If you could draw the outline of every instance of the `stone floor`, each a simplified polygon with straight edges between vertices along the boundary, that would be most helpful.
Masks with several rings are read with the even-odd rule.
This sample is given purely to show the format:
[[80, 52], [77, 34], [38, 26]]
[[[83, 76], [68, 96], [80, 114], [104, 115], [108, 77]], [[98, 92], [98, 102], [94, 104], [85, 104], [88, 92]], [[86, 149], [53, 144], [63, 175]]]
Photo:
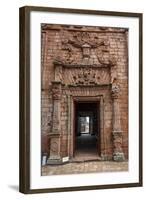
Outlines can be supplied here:
[[97, 153], [97, 141], [95, 135], [85, 134], [81, 134], [81, 136], [78, 136], [76, 139], [76, 148], [75, 155], [72, 159], [74, 160], [72, 161], [87, 161], [100, 160], [100, 158]]
[[89, 161], [87, 162], [76, 162], [68, 163], [61, 165], [54, 166], [50, 165], [44, 166], [42, 168], [42, 174], [43, 176], [52, 175], [69, 174], [86, 173], [104, 172], [111, 172], [124, 171], [128, 171], [128, 162], [124, 161], [124, 162], [104, 161]]

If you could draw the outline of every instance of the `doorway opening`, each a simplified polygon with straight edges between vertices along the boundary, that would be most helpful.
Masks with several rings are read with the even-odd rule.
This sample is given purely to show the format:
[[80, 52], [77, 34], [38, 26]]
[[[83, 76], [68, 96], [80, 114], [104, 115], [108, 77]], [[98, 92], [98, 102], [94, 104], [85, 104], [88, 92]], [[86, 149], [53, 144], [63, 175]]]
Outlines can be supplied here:
[[97, 102], [93, 101], [95, 102], [75, 102], [75, 113], [74, 117], [75, 121], [74, 126], [74, 158], [81, 161], [98, 159], [100, 154], [100, 108], [99, 101]]

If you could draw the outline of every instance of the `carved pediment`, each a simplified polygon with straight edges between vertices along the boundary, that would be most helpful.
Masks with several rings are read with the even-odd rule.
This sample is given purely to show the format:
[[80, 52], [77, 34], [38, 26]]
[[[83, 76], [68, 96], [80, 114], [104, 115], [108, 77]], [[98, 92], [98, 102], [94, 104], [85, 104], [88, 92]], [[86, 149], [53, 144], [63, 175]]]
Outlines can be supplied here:
[[74, 32], [70, 31], [62, 31], [63, 36], [61, 42], [62, 45], [60, 49], [60, 54], [56, 56], [54, 60], [55, 72], [55, 81], [61, 81], [63, 85], [74, 86], [97, 86], [109, 84], [111, 83], [111, 67], [116, 66], [116, 57], [110, 54], [109, 45], [108, 39], [106, 37], [102, 38], [102, 39], [98, 37], [98, 33], [79, 31]]
[[[70, 33], [68, 31], [65, 37], [61, 42], [62, 46], [59, 56], [57, 55], [54, 59], [54, 63], [57, 64], [62, 64], [66, 65], [69, 64], [92, 65], [96, 64], [98, 66], [103, 65], [107, 66], [107, 65], [111, 66], [116, 64], [116, 60], [115, 56], [110, 54], [109, 46], [109, 42], [107, 38], [101, 39], [98, 38], [97, 34], [93, 36], [92, 33], [84, 32], [76, 32]], [[66, 31], [61, 34], [65, 35]]]

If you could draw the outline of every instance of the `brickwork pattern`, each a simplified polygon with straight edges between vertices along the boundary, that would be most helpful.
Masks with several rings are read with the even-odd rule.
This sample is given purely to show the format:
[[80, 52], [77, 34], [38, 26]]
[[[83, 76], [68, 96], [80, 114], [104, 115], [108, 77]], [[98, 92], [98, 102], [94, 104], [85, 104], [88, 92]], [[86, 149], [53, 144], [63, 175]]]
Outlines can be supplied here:
[[[53, 110], [52, 87], [52, 83], [55, 79], [55, 68], [54, 61], [61, 62], [65, 65], [64, 62], [71, 66], [75, 64], [88, 65], [92, 65], [94, 69], [92, 71], [96, 70], [96, 65], [107, 65], [116, 61], [116, 65], [110, 68], [111, 78], [109, 76], [109, 68], [106, 72], [106, 68], [101, 69], [95, 73], [95, 77], [96, 83], [88, 83], [89, 85], [85, 87], [70, 87], [69, 89], [68, 85], [73, 84], [73, 86], [76, 84], [76, 77], [78, 77], [78, 68], [68, 68], [66, 67], [62, 73], [63, 79], [62, 95], [60, 101], [61, 109], [60, 114], [61, 112], [60, 120], [61, 126], [59, 138], [59, 146], [60, 156], [63, 157], [68, 156], [70, 147], [72, 138], [68, 136], [69, 128], [68, 115], [69, 111], [68, 96], [83, 96], [87, 97], [102, 96], [104, 97], [103, 107], [104, 123], [104, 137], [103, 144], [101, 144], [101, 152], [111, 159], [112, 159], [113, 148], [112, 133], [112, 100], [111, 96], [110, 85], [115, 78], [117, 79], [120, 87], [119, 104], [123, 141], [122, 146], [126, 159], [128, 159], [128, 48], [127, 44], [128, 33], [127, 29], [114, 28], [96, 27], [65, 25], [52, 25], [42, 24], [42, 37], [41, 42], [42, 46], [41, 51], [42, 55], [41, 68], [42, 81], [41, 92], [41, 117], [42, 149], [42, 153], [46, 153], [49, 157], [50, 147], [50, 139], [49, 135], [52, 134], [52, 128], [53, 120], [52, 122]], [[87, 41], [86, 46], [90, 45], [90, 56], [88, 52], [84, 52], [83, 44]], [[109, 84], [108, 86], [103, 85], [96, 90], [94, 84]], [[79, 45], [75, 42], [79, 40]], [[82, 44], [82, 49], [78, 46]], [[81, 82], [81, 84], [85, 84]]]

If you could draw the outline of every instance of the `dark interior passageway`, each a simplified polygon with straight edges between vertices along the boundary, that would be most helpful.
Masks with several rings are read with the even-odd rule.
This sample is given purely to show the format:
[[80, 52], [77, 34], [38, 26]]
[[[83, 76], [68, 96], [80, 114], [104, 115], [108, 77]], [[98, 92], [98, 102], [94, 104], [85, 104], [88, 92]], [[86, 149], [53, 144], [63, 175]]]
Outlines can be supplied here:
[[99, 102], [77, 102], [75, 105], [75, 132], [74, 151], [74, 156], [76, 160], [93, 160], [98, 158], [99, 156], [99, 152], [100, 144], [99, 146], [100, 134], [99, 114]]

